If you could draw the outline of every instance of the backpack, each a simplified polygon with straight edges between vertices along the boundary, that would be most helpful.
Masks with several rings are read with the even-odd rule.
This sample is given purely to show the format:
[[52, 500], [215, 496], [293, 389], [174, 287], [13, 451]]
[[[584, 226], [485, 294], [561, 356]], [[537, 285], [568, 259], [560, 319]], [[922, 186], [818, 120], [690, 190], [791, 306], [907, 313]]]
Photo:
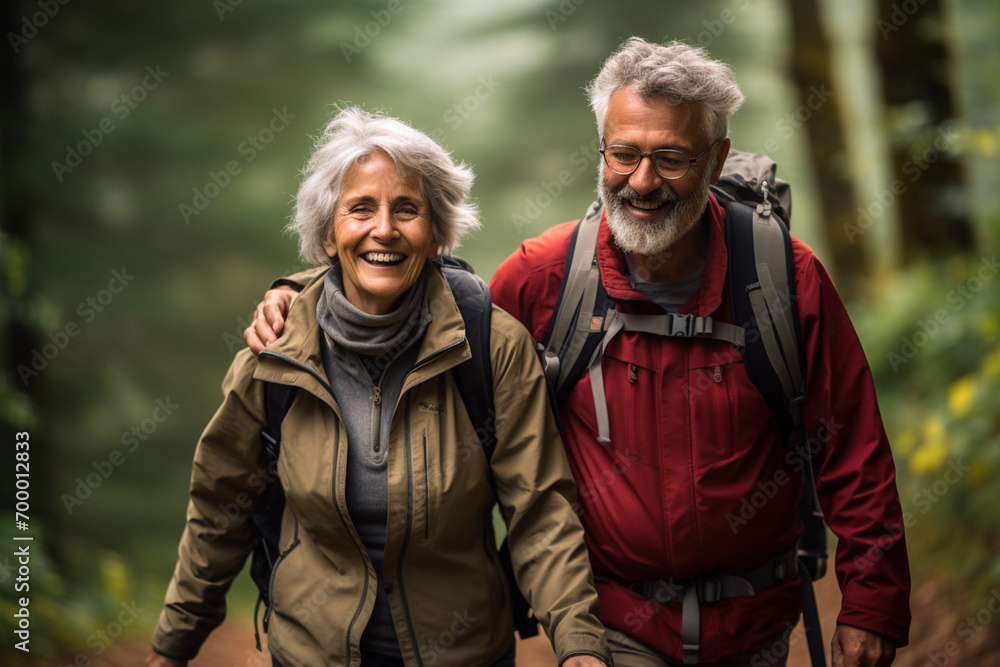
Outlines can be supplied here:
[[[464, 260], [444, 255], [432, 262], [447, 280], [462, 316], [472, 357], [452, 369], [453, 377], [489, 463], [497, 443], [494, 422], [493, 372], [490, 359], [491, 301], [488, 286]], [[262, 627], [267, 632], [272, 609], [270, 593], [274, 569], [283, 555], [278, 545], [285, 497], [281, 484], [274, 475], [266, 509], [251, 516], [258, 535], [251, 560], [250, 575], [259, 591], [254, 620], [257, 649], [261, 650], [257, 621], [260, 605], [266, 606]], [[260, 433], [269, 470], [273, 470], [280, 452], [281, 425], [295, 398], [297, 387], [265, 381], [264, 390], [267, 424]], [[505, 538], [499, 549], [499, 559], [512, 597], [515, 627], [522, 638], [538, 635], [537, 621], [529, 615], [530, 605], [516, 585], [508, 543]], [[297, 536], [286, 552], [291, 550], [297, 543]]]
[[[816, 492], [810, 452], [802, 414], [805, 384], [804, 363], [797, 311], [792, 250], [787, 225], [792, 204], [789, 183], [776, 178], [776, 164], [767, 156], [731, 150], [718, 183], [710, 188], [726, 212], [726, 242], [729, 258], [727, 281], [733, 321], [736, 325], [690, 314], [639, 315], [619, 312], [602, 284], [596, 253], [596, 241], [603, 208], [594, 202], [575, 229], [570, 240], [564, 276], [545, 345], [537, 346], [556, 406], [562, 405], [583, 373], [589, 370], [600, 443], [610, 443], [601, 359], [610, 341], [621, 331], [640, 331], [659, 335], [721, 339], [740, 347], [746, 371], [780, 422], [787, 448], [794, 450], [802, 460], [803, 491], [800, 512], [804, 532], [791, 559], [802, 575], [803, 613], [813, 666], [826, 664], [812, 582], [826, 574], [826, 530]], [[697, 662], [699, 630], [698, 600], [714, 602], [721, 597], [753, 594], [753, 588], [723, 588], [708, 600], [700, 590], [690, 603], [685, 594], [681, 635], [686, 663]], [[737, 574], [759, 587], [774, 582], [774, 577], [750, 576], [743, 570]], [[725, 583], [723, 577], [711, 577], [711, 583]]]

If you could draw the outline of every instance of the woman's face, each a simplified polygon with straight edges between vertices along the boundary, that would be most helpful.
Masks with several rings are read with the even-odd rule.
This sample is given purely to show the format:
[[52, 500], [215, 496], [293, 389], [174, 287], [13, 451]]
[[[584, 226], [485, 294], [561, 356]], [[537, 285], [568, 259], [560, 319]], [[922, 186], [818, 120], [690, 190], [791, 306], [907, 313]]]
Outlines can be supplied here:
[[388, 156], [379, 152], [366, 157], [349, 169], [344, 178], [341, 195], [335, 211], [331, 237], [323, 241], [327, 255], [340, 257], [346, 297], [353, 305], [370, 314], [384, 314], [392, 311], [404, 293], [416, 282], [427, 260], [435, 256], [437, 250], [431, 229], [429, 207], [424, 197], [421, 178], [414, 172], [398, 169]]

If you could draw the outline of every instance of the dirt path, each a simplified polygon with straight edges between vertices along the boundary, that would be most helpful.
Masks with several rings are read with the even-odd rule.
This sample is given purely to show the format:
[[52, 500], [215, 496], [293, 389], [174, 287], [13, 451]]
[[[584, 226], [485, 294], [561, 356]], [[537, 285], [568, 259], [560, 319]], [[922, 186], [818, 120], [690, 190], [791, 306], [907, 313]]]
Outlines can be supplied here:
[[[911, 633], [911, 645], [899, 652], [894, 667], [1000, 667], [1000, 637], [989, 638], [986, 631], [973, 635], [959, 630], [964, 619], [947, 607], [939, 586], [932, 582], [924, 582], [914, 592], [911, 601], [914, 617]], [[226, 623], [211, 636], [196, 660], [190, 663], [190, 667], [270, 667], [269, 654], [256, 652], [252, 627], [241, 621]], [[817, 590], [828, 660], [829, 646], [840, 605], [840, 596], [835, 577], [831, 574], [818, 583]], [[91, 660], [90, 667], [140, 667], [148, 650], [148, 642], [135, 642], [123, 646], [109, 655]], [[556, 667], [556, 661], [545, 637], [537, 637], [522, 642], [518, 649], [518, 667]], [[810, 667], [801, 624], [792, 633], [788, 667]], [[70, 659], [57, 663], [35, 662], [31, 667], [51, 667], [55, 665], [73, 665]]]

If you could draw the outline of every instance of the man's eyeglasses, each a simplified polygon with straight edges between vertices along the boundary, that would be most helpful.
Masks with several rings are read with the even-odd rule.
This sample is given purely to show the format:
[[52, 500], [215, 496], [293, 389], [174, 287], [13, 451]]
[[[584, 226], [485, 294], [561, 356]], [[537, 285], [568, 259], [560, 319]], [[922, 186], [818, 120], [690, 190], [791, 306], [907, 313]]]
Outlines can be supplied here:
[[613, 172], [622, 175], [630, 175], [637, 169], [643, 158], [650, 158], [653, 168], [660, 177], [667, 180], [675, 180], [684, 177], [696, 161], [714, 147], [722, 139], [717, 139], [703, 151], [694, 157], [690, 157], [682, 151], [670, 149], [661, 149], [645, 154], [632, 146], [614, 145], [602, 147], [599, 151], [603, 156], [606, 164]]

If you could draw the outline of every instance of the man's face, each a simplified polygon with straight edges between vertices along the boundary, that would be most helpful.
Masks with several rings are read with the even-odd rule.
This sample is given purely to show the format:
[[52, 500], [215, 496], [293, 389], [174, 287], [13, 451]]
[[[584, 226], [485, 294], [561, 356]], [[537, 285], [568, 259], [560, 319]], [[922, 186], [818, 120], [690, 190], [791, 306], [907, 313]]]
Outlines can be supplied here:
[[[728, 151], [728, 141], [722, 141], [717, 150], [712, 150], [700, 158], [681, 179], [665, 180], [654, 171], [651, 160], [643, 158], [633, 174], [623, 175], [612, 172], [602, 160], [598, 189], [607, 212], [609, 228], [616, 243], [626, 253], [653, 255], [667, 250], [696, 226], [707, 205], [710, 184], [717, 180], [721, 169], [717, 156], [724, 158], [723, 150]], [[619, 88], [611, 97], [605, 124], [605, 144], [633, 146], [645, 154], [660, 149], [680, 150], [692, 157], [700, 153], [717, 138], [707, 136], [703, 121], [703, 108], [693, 103], [672, 105], [662, 100], [647, 100], [629, 88]]]

